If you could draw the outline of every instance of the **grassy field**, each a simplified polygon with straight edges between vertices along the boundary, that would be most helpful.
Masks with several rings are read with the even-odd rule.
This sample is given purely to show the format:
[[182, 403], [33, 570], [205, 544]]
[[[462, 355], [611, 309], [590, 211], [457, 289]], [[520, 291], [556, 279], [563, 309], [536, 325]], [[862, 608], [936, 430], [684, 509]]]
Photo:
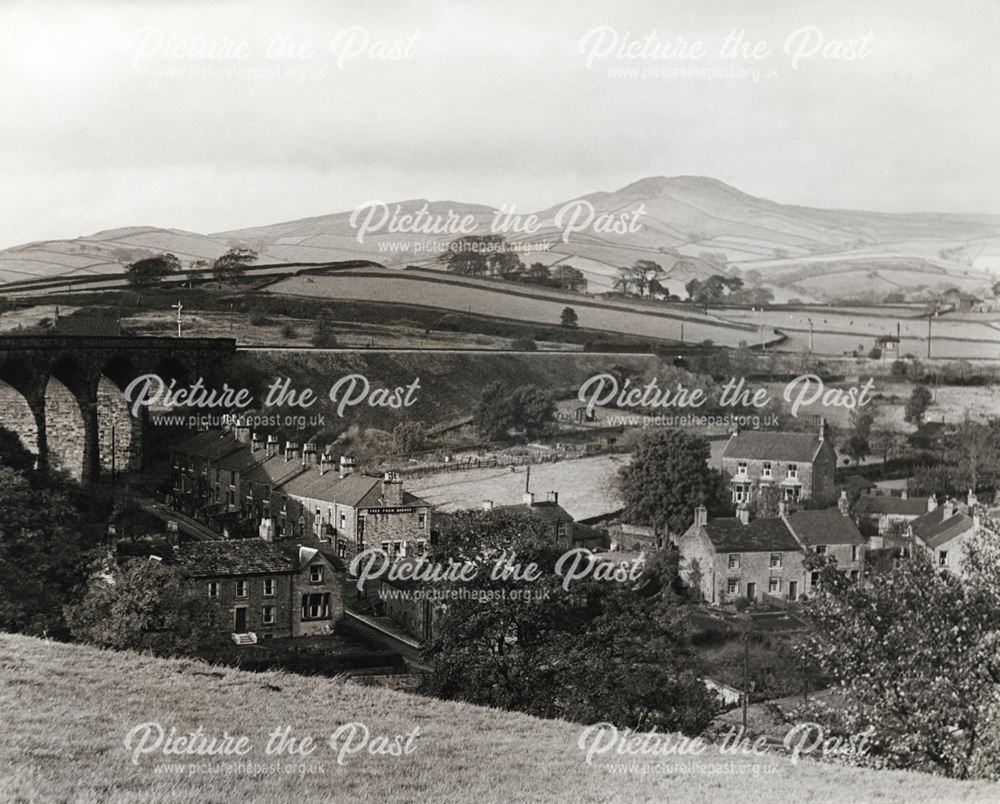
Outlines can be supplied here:
[[563, 307], [572, 306], [578, 315], [579, 326], [590, 329], [678, 341], [697, 343], [707, 339], [721, 345], [736, 346], [742, 341], [757, 342], [760, 337], [755, 326], [729, 322], [718, 316], [707, 315], [696, 309], [630, 300], [624, 301], [538, 288], [462, 278], [458, 281], [440, 272], [406, 272], [373, 269], [362, 272], [341, 272], [326, 276], [299, 276], [280, 281], [267, 289], [273, 293], [345, 300], [393, 302], [488, 315], [552, 325], [558, 324]]
[[[722, 755], [713, 746], [700, 755], [671, 758], [622, 766], [607, 753], [588, 765], [579, 746], [580, 726], [435, 700], [344, 681], [279, 673], [254, 674], [185, 660], [162, 660], [1, 634], [0, 691], [5, 728], [0, 731], [0, 800], [7, 802], [282, 802], [291, 801], [584, 802], [845, 801], [968, 802], [998, 800], [1000, 785], [958, 782], [904, 772], [879, 772], [789, 759], [774, 754], [752, 757]], [[249, 750], [243, 757], [164, 755], [159, 749], [136, 757], [124, 745], [134, 727], [151, 721], [183, 734], [202, 728], [205, 737], [246, 737]], [[361, 722], [375, 735], [408, 735], [418, 728], [409, 753], [394, 757], [361, 751], [339, 758], [326, 741], [341, 725]], [[307, 759], [265, 754], [267, 734], [286, 727], [293, 738], [313, 737], [316, 751]]]

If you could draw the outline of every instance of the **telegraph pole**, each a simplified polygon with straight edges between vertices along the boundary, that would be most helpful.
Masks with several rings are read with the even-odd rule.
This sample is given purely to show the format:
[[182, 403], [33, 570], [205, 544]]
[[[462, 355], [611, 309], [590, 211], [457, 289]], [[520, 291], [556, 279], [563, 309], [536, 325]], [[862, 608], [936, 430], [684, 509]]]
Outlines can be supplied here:
[[180, 338], [182, 329], [181, 314], [183, 307], [182, 303], [179, 300], [176, 305], [171, 305], [171, 308], [177, 310], [176, 325], [177, 323], [177, 337]]

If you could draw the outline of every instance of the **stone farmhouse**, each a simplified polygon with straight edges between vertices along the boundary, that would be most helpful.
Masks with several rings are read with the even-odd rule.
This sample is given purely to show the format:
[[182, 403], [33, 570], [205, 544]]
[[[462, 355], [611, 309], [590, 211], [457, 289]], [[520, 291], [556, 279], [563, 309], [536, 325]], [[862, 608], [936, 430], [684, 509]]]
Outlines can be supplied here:
[[729, 439], [722, 456], [722, 470], [729, 478], [732, 502], [739, 504], [749, 503], [759, 496], [764, 487], [776, 488], [781, 499], [788, 502], [809, 500], [818, 505], [831, 505], [837, 500], [838, 491], [835, 483], [836, 453], [833, 445], [826, 435], [825, 421], [820, 419], [816, 433], [752, 431], [735, 432]]

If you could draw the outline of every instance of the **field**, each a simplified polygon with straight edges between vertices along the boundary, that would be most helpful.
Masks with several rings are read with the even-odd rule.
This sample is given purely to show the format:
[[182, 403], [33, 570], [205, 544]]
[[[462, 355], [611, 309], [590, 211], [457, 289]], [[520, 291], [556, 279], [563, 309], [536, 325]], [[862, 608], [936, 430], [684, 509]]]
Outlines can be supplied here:
[[[786, 335], [787, 339], [777, 348], [781, 351], [806, 352], [810, 347], [810, 320], [813, 328], [813, 351], [822, 355], [839, 355], [862, 347], [865, 354], [874, 346], [877, 336], [896, 335], [898, 323], [900, 336], [900, 355], [913, 354], [922, 359], [927, 358], [927, 318], [916, 318], [917, 313], [911, 308], [889, 308], [842, 310], [827, 307], [812, 309], [794, 307], [787, 310], [772, 308], [759, 311], [727, 308], [716, 310], [717, 314], [740, 322], [771, 325]], [[986, 314], [949, 314], [937, 317], [931, 325], [932, 343], [931, 356], [938, 359], [1000, 359], [1000, 313]]]
[[267, 287], [268, 292], [312, 297], [419, 305], [557, 326], [563, 307], [570, 306], [577, 312], [580, 327], [652, 338], [693, 343], [710, 340], [719, 345], [737, 346], [741, 341], [756, 343], [761, 339], [757, 324], [732, 323], [719, 316], [707, 315], [695, 309], [671, 305], [646, 303], [635, 300], [623, 301], [537, 288], [457, 278], [427, 271], [371, 270], [362, 272], [346, 271], [324, 276], [296, 276]]
[[[987, 783], [965, 783], [912, 773], [872, 771], [800, 760], [798, 764], [774, 754], [753, 757], [723, 755], [713, 746], [699, 756], [671, 756], [658, 762], [634, 758], [635, 765], [618, 765], [609, 753], [588, 764], [578, 744], [581, 726], [426, 698], [337, 680], [280, 673], [253, 674], [187, 660], [165, 660], [0, 634], [0, 691], [5, 727], [0, 733], [0, 797], [1, 801], [143, 802], [302, 801], [497, 802], [719, 801], [772, 802], [776, 800], [949, 802], [997, 800], [1000, 786]], [[133, 728], [152, 721], [181, 735], [202, 728], [205, 737], [247, 737], [249, 752], [241, 757], [143, 754], [134, 765], [124, 740]], [[390, 756], [358, 751], [339, 763], [327, 740], [341, 725], [362, 722], [373, 735], [407, 735], [420, 728], [409, 754]], [[313, 737], [318, 748], [308, 759], [265, 755], [266, 735], [284, 727], [295, 738]]]

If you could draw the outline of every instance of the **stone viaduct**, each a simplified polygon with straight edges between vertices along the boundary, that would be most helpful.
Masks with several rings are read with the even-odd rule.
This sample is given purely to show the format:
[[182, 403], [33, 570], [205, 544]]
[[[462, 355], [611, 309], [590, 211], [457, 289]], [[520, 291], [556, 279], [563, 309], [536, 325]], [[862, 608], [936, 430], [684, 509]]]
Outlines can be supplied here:
[[132, 417], [123, 392], [137, 376], [153, 373], [169, 382], [188, 383], [203, 375], [208, 382], [235, 351], [235, 340], [224, 338], [197, 338], [44, 335], [38, 336], [0, 336], [0, 424], [18, 434], [24, 446], [36, 455], [39, 467], [61, 469], [85, 484], [137, 469], [142, 465], [143, 434], [148, 416]]

